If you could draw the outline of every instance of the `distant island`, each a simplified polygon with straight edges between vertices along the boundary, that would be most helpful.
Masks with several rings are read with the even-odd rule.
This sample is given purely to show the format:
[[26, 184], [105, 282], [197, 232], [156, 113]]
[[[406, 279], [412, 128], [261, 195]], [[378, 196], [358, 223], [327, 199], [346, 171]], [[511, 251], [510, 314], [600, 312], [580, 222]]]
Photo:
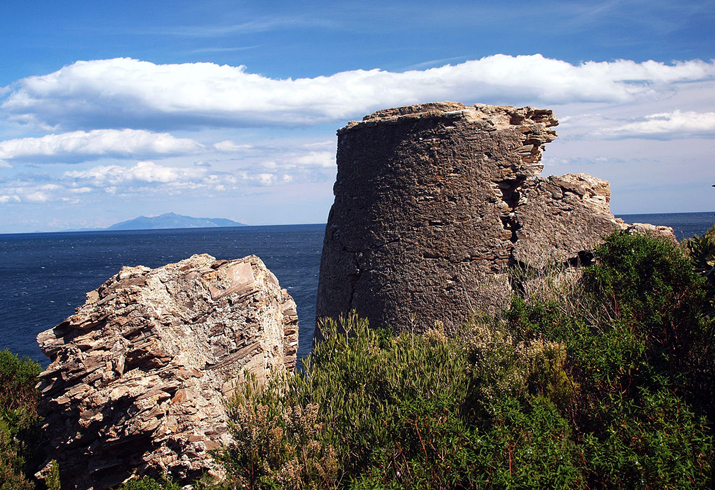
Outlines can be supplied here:
[[219, 218], [197, 218], [170, 213], [166, 213], [155, 217], [149, 217], [141, 216], [137, 218], [115, 224], [107, 228], [109, 230], [138, 230], [161, 229], [188, 228], [230, 227], [245, 226], [247, 225], [229, 219]]

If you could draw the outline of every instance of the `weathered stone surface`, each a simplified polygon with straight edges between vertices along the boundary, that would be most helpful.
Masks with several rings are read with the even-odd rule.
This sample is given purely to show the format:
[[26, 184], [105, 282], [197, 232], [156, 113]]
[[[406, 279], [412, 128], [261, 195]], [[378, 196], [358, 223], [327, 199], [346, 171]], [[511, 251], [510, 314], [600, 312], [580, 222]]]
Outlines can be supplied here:
[[[335, 200], [328, 219], [321, 263], [317, 308], [317, 318], [338, 316], [354, 309], [374, 326], [390, 326], [396, 330], [424, 331], [440, 320], [447, 328], [464, 323], [474, 311], [498, 304], [511, 291], [503, 269], [518, 262], [528, 264], [546, 257], [563, 261], [574, 260], [593, 248], [603, 235], [628, 226], [609, 212], [610, 191], [608, 182], [583, 174], [543, 178], [541, 157], [545, 144], [555, 139], [557, 121], [550, 110], [482, 105], [467, 107], [458, 103], [442, 102], [379, 111], [338, 130], [338, 174], [334, 188]], [[652, 229], [672, 236], [672, 229]]]
[[196, 255], [188, 259], [153, 270], [145, 267], [125, 267], [98, 289], [87, 294], [87, 302], [61, 324], [38, 335], [41, 350], [53, 360], [41, 375], [44, 427], [49, 438], [50, 456], [59, 462], [64, 488], [103, 489], [125, 480], [136, 467], [139, 474], [164, 472], [185, 480], [213, 467], [208, 451], [229, 440], [222, 400], [231, 392], [233, 379], [245, 368], [261, 378], [268, 376], [271, 368], [292, 368], [296, 361], [298, 322], [294, 301], [258, 257], [250, 256], [240, 260], [218, 261], [208, 255]]

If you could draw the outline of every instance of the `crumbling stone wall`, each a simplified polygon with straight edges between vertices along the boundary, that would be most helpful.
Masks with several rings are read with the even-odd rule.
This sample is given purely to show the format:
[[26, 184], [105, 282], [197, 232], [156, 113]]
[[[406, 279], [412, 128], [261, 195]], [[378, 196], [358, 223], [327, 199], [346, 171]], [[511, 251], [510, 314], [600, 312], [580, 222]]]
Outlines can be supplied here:
[[609, 182], [583, 174], [543, 178], [541, 158], [545, 144], [555, 139], [558, 122], [550, 110], [482, 105], [469, 106], [447, 101], [379, 111], [338, 130], [337, 179], [334, 188], [335, 200], [329, 215], [321, 261], [316, 317], [337, 317], [353, 309], [370, 320], [372, 326], [389, 326], [396, 330], [424, 331], [441, 321], [448, 328], [464, 323], [473, 312], [495, 305], [509, 294], [510, 288], [504, 269], [517, 262], [528, 263], [546, 256], [561, 261], [574, 260], [617, 227], [627, 226], [609, 214]]

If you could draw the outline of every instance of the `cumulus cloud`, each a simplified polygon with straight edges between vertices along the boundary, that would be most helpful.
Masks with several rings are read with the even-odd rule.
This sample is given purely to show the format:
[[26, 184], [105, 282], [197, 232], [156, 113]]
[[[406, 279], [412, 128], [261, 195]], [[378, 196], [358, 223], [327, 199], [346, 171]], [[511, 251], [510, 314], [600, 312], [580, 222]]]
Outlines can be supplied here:
[[143, 161], [130, 168], [115, 165], [105, 166], [99, 166], [86, 170], [65, 172], [63, 176], [80, 181], [91, 182], [94, 186], [118, 185], [132, 182], [145, 183], [158, 183], [189, 182], [201, 178], [206, 174], [206, 169], [199, 167], [193, 167], [189, 168], [162, 166], [149, 161]]
[[113, 156], [118, 157], [144, 157], [158, 155], [174, 155], [196, 153], [204, 147], [192, 139], [178, 138], [166, 133], [154, 133], [144, 130], [122, 129], [124, 130], [102, 129], [87, 132], [79, 131], [35, 137], [6, 140], [0, 142], [0, 162], [4, 160], [33, 161], [71, 162], [93, 157]]
[[632, 61], [588, 62], [577, 65], [539, 55], [521, 56], [496, 55], [454, 65], [396, 73], [378, 69], [346, 71], [329, 76], [295, 79], [274, 79], [247, 72], [246, 67], [198, 63], [160, 65], [126, 58], [77, 62], [48, 75], [24, 78], [15, 84], [0, 107], [6, 116], [27, 122], [73, 129], [93, 127], [192, 127], [205, 125], [230, 127], [245, 126], [291, 126], [341, 122], [383, 107], [446, 99], [474, 102], [525, 104], [562, 104], [574, 102], [622, 103], [663, 90], [672, 90], [677, 83], [715, 79], [715, 63], [695, 60], [669, 64], [652, 61], [637, 63]]
[[238, 144], [229, 140], [214, 143], [213, 147], [217, 150], [223, 152], [233, 153], [235, 152], [249, 150], [253, 148], [253, 145], [243, 144]]
[[715, 137], [715, 112], [707, 112], [703, 113], [690, 111], [677, 111], [647, 115], [639, 120], [601, 131], [600, 133], [612, 138], [624, 138], [622, 137], [665, 139], [692, 137]]
[[336, 165], [335, 152], [317, 151], [312, 151], [307, 154], [296, 158], [295, 162], [301, 165], [315, 166], [327, 168], [333, 167]]
[[40, 174], [25, 174], [20, 178], [12, 179], [0, 184], [0, 204], [29, 203], [64, 201], [78, 202], [88, 196], [98, 193], [126, 196], [149, 193], [171, 195], [197, 189], [214, 188], [218, 185], [233, 181], [231, 176], [224, 177], [209, 174], [206, 168], [165, 166], [149, 161], [142, 161], [133, 166], [127, 167], [116, 165], [97, 166], [83, 170], [66, 171], [61, 175], [48, 183], [48, 177]]

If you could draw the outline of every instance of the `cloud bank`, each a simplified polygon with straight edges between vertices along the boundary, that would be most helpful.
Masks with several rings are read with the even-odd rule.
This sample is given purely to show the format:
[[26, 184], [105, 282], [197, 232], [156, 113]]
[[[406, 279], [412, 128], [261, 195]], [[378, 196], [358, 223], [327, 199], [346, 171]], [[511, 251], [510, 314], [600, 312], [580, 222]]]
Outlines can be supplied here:
[[578, 102], [597, 103], [625, 103], [639, 98], [660, 96], [686, 82], [715, 80], [715, 63], [696, 60], [669, 64], [652, 61], [637, 63], [632, 61], [588, 62], [576, 65], [538, 55], [520, 56], [494, 55], [477, 60], [435, 68], [397, 73], [378, 69], [349, 71], [313, 78], [275, 79], [247, 72], [246, 67], [199, 63], [157, 65], [149, 62], [126, 58], [77, 62], [48, 75], [24, 78], [13, 85], [5, 96], [0, 109], [9, 119], [68, 130], [102, 127], [119, 128], [131, 127], [148, 129], [167, 128], [267, 126], [290, 127], [342, 122], [382, 108], [436, 100], [458, 100], [467, 103], [475, 102], [552, 105]]
[[640, 120], [611, 128], [608, 130], [610, 138], [633, 137], [661, 139], [684, 138], [695, 136], [715, 138], [715, 112], [702, 113], [691, 111], [681, 111], [677, 110], [669, 113], [660, 113], [648, 115]]
[[137, 157], [142, 158], [157, 155], [174, 155], [196, 153], [204, 147], [194, 140], [177, 138], [167, 133], [154, 133], [144, 130], [123, 129], [125, 130], [93, 130], [88, 132], [78, 131], [60, 134], [52, 134], [37, 138], [32, 137], [0, 141], [0, 161], [5, 160], [32, 161], [73, 162], [79, 158], [111, 156], [118, 157]]
[[715, 63], [696, 60], [672, 63], [620, 61], [573, 64], [540, 56], [497, 55], [453, 65], [397, 73], [377, 69], [348, 71], [322, 77], [278, 80], [247, 72], [247, 68], [203, 63], [160, 65], [126, 58], [77, 62], [49, 75], [25, 78], [0, 91], [0, 206], [9, 230], [23, 213], [37, 213], [39, 223], [49, 214], [70, 208], [97, 215], [128, 206], [176, 204], [206, 206], [219, 201], [243, 203], [255, 196], [267, 196], [264, 217], [275, 221], [283, 210], [269, 207], [292, 194], [298, 202], [318, 202], [327, 209], [335, 176], [335, 128], [375, 110], [407, 104], [440, 100], [552, 107], [561, 121], [559, 139], [549, 146], [544, 162], [559, 173], [589, 171], [612, 182], [616, 202], [625, 187], [643, 180], [643, 175], [669, 182], [684, 175], [696, 182], [707, 180], [706, 162], [715, 132]]
[[198, 167], [190, 168], [182, 168], [157, 165], [150, 161], [142, 161], [129, 168], [113, 165], [109, 166], [100, 166], [81, 171], [71, 171], [65, 172], [65, 176], [78, 181], [91, 182], [94, 186], [103, 187], [107, 185], [118, 185], [130, 182], [143, 183], [160, 183], [189, 182], [202, 178], [206, 173], [206, 169]]

